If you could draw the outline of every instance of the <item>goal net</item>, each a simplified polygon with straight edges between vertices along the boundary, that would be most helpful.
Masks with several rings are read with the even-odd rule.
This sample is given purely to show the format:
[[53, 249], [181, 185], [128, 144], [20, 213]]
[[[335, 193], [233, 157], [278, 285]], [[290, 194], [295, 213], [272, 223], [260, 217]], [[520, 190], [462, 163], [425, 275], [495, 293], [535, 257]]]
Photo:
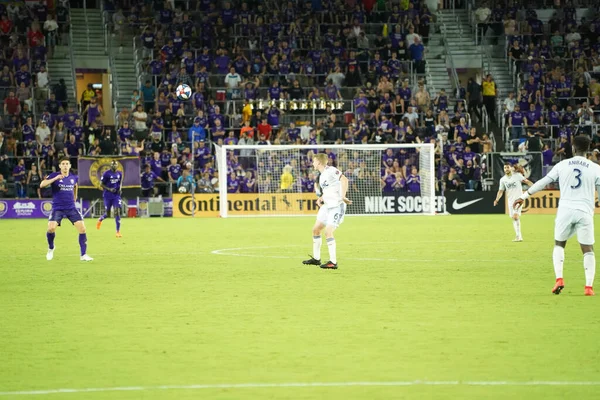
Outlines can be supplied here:
[[219, 211], [221, 217], [245, 216], [290, 216], [315, 215], [318, 209], [314, 185], [318, 174], [312, 166], [313, 156], [318, 153], [327, 153], [330, 165], [339, 169], [349, 180], [347, 197], [354, 203], [347, 207], [346, 215], [419, 214], [434, 215], [436, 210], [435, 196], [434, 145], [427, 144], [348, 145], [215, 145], [219, 184]]

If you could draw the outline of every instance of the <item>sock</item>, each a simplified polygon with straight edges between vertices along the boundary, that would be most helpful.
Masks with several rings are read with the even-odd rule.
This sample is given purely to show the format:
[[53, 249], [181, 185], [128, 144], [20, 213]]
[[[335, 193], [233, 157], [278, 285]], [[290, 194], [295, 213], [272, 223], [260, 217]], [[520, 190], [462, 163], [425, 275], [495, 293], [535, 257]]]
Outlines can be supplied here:
[[79, 234], [79, 241], [81, 252], [81, 256], [85, 255], [86, 254], [87, 246], [87, 237], [85, 233], [81, 234]]
[[513, 220], [513, 226], [517, 237], [519, 238], [521, 237], [520, 224], [520, 220]]
[[329, 249], [330, 261], [335, 264], [337, 264], [336, 251], [336, 242], [334, 238], [329, 238], [325, 241], [327, 241], [328, 249]]
[[558, 279], [563, 277], [564, 252], [564, 248], [560, 246], [555, 246], [553, 250], [553, 256], [552, 254], [554, 268], [556, 277]]
[[47, 238], [49, 249], [54, 249], [54, 243], [55, 233], [53, 232], [54, 233], [47, 232]]
[[322, 240], [321, 236], [313, 236], [313, 257], [318, 260], [322, 259], [321, 258], [321, 248]]
[[116, 227], [116, 231], [119, 232], [120, 232], [120, 215], [116, 214], [115, 217]]
[[583, 263], [585, 272], [586, 282], [586, 286], [592, 287], [594, 281], [596, 264], [595, 257], [595, 252], [588, 252], [583, 255]]
[[102, 221], [107, 218], [107, 214], [103, 214], [99, 219], [101, 221]]

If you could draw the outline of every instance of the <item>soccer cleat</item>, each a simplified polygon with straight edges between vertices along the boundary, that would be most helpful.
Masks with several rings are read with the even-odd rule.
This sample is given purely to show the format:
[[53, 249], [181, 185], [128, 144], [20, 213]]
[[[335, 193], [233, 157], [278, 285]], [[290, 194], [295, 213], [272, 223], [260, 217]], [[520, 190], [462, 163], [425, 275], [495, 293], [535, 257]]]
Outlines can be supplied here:
[[320, 265], [321, 263], [321, 261], [316, 259], [312, 256], [309, 255], [310, 259], [302, 261], [303, 264], [306, 265]]
[[564, 288], [564, 283], [563, 278], [557, 278], [556, 281], [555, 285], [552, 290], [552, 293], [556, 295], [559, 295]]
[[330, 261], [327, 262], [327, 263], [320, 265], [320, 268], [325, 269], [337, 269], [337, 263], [334, 263]]
[[49, 261], [53, 259], [53, 254], [55, 249], [48, 249], [46, 257], [47, 260]]
[[89, 256], [86, 254], [85, 254], [79, 258], [81, 259], [79, 260], [84, 261], [93, 261], [93, 258]]
[[97, 222], [96, 227], [98, 231], [100, 229], [102, 224], [102, 220], [99, 219]]
[[590, 286], [585, 286], [584, 293], [585, 296], [594, 296], [595, 294], [592, 287]]
[[116, 232], [116, 237], [118, 238], [122, 238], [122, 234], [120, 232]]
[[513, 242], [522, 242], [523, 240], [523, 238], [521, 237], [515, 237], [517, 238], [513, 239]]

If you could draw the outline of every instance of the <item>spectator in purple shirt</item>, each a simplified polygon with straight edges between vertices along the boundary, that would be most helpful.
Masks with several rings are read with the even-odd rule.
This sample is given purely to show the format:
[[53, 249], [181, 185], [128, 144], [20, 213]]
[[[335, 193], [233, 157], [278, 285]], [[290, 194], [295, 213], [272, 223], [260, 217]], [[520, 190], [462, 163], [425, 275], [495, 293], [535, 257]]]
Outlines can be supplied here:
[[416, 167], [413, 166], [411, 169], [411, 174], [407, 177], [406, 182], [407, 187], [409, 192], [413, 193], [420, 194], [420, 189], [421, 179], [419, 175], [418, 176], [418, 171]]
[[26, 198], [26, 187], [25, 183], [27, 171], [26, 170], [25, 163], [24, 159], [19, 159], [18, 164], [13, 168], [12, 175], [14, 179], [15, 187], [15, 198]]
[[519, 103], [517, 104], [513, 112], [509, 114], [509, 126], [511, 129], [511, 139], [517, 139], [523, 136], [523, 128], [525, 124], [524, 118], [525, 118], [524, 114], [521, 112]]
[[330, 79], [324, 89], [325, 97], [330, 100], [337, 100], [342, 98], [341, 94], [338, 88], [334, 85], [333, 80]]
[[218, 74], [225, 75], [228, 73], [230, 62], [231, 62], [230, 57], [227, 56], [225, 51], [223, 50], [218, 50], [217, 52], [217, 56], [214, 61], [215, 66]]

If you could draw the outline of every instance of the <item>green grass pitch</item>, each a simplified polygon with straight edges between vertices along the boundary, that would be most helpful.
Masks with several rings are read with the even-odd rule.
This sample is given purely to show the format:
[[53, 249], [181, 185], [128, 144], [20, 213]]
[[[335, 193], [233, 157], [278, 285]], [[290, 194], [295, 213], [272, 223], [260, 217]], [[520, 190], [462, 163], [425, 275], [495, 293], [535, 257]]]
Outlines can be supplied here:
[[[114, 238], [114, 220], [108, 218], [97, 232], [94, 220], [87, 220], [89, 253], [95, 260], [90, 263], [79, 262], [76, 231], [67, 223], [57, 231], [55, 259], [46, 262], [45, 220], [0, 220], [0, 399], [292, 399], [537, 399], [598, 398], [600, 389], [599, 298], [583, 297], [584, 277], [581, 251], [573, 238], [567, 246], [565, 268], [566, 288], [559, 297], [549, 293], [554, 281], [551, 257], [553, 242], [553, 216], [523, 216], [524, 243], [513, 243], [514, 231], [508, 216], [386, 217], [349, 217], [336, 233], [340, 270], [329, 271], [300, 264], [312, 250], [311, 228], [315, 218], [195, 219], [123, 219], [123, 239]], [[29, 394], [17, 392], [66, 388], [76, 389], [136, 387], [140, 390]], [[343, 386], [352, 382], [408, 382], [412, 385]], [[232, 387], [243, 384], [299, 383], [304, 385], [271, 387]], [[195, 388], [156, 388], [163, 385], [209, 385]], [[414, 381], [453, 381], [444, 385], [421, 384]], [[309, 384], [333, 382], [341, 385], [313, 387]], [[465, 382], [491, 382], [495, 385], [472, 385]], [[539, 385], [537, 381], [564, 383], [560, 385]], [[323, 260], [329, 254], [323, 244]], [[568, 384], [585, 381], [591, 385]]]

